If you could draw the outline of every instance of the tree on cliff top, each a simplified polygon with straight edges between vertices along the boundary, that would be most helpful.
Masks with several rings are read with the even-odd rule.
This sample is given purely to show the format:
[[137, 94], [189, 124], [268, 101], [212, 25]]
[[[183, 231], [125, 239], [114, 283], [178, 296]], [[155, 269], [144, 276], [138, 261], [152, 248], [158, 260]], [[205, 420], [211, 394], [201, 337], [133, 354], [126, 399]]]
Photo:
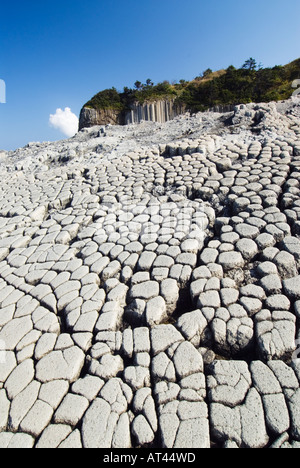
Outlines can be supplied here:
[[245, 69], [252, 71], [256, 70], [258, 66], [256, 60], [251, 57], [243, 64], [242, 68]]

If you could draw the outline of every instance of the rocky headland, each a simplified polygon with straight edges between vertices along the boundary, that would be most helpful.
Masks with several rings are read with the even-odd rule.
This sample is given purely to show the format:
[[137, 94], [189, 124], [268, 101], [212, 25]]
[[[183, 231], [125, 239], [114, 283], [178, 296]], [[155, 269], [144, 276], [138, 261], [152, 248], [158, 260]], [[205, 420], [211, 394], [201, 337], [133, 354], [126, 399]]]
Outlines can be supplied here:
[[178, 116], [184, 114], [186, 110], [185, 106], [177, 104], [172, 100], [157, 100], [157, 101], [141, 103], [137, 102], [132, 103], [131, 108], [125, 111], [120, 112], [119, 110], [111, 109], [96, 109], [88, 107], [83, 107], [80, 113], [79, 124], [79, 130], [95, 126], [116, 125], [127, 125], [137, 123], [144, 121], [163, 123], [173, 119]]
[[30, 143], [16, 152], [0, 152], [0, 447], [119, 448], [144, 447], [186, 448], [238, 448], [300, 448], [300, 364], [299, 356], [300, 283], [300, 98], [292, 98], [286, 101], [236, 106], [233, 112], [184, 114], [164, 123], [153, 122], [125, 125], [101, 125], [83, 129], [71, 139], [53, 143]]

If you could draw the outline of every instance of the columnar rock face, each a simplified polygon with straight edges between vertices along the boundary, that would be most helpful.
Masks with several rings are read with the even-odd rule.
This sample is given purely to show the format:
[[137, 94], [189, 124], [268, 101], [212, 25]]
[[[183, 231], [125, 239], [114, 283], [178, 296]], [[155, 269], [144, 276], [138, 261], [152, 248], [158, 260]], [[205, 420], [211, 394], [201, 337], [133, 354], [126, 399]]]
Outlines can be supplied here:
[[136, 102], [131, 106], [131, 110], [127, 112], [121, 112], [117, 110], [109, 109], [98, 110], [85, 107], [81, 110], [79, 122], [79, 130], [97, 125], [125, 125], [137, 123], [144, 121], [163, 123], [173, 119], [177, 116], [182, 114], [186, 111], [184, 105], [175, 104], [173, 100], [160, 100], [162, 101], [147, 102], [143, 104]]
[[32, 143], [14, 152], [3, 152], [0, 164], [0, 448], [181, 448], [300, 448], [300, 362], [299, 358], [300, 276], [300, 125], [300, 103], [295, 99], [277, 104], [239, 106], [230, 114], [207, 113], [179, 116], [166, 123], [145, 122], [126, 126], [98, 126], [83, 130], [69, 140], [53, 143]]
[[175, 118], [175, 117], [184, 113], [185, 111], [185, 106], [175, 105], [173, 101], [154, 101], [156, 102], [143, 103], [145, 104], [134, 103], [130, 112], [127, 113], [125, 117], [125, 125], [129, 124], [138, 123], [142, 121], [149, 121], [153, 122], [164, 123]]

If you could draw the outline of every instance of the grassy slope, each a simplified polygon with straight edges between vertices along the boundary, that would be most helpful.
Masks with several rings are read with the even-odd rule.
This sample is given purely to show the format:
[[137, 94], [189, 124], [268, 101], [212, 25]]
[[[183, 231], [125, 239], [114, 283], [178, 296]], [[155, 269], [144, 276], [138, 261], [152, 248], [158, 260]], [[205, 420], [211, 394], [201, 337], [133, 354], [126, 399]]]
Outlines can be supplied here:
[[300, 79], [300, 58], [286, 65], [269, 68], [263, 68], [258, 70], [238, 69], [230, 67], [226, 70], [221, 70], [214, 72], [203, 78], [198, 77], [189, 82], [183, 81], [174, 85], [166, 81], [162, 83], [143, 85], [138, 89], [124, 88], [124, 92], [119, 92], [114, 88], [103, 91], [97, 94], [83, 106], [98, 109], [113, 109], [124, 113], [135, 100], [141, 103], [163, 99], [174, 100], [181, 104], [185, 104], [188, 109], [193, 112], [206, 110], [217, 105], [223, 105], [253, 102], [266, 102], [282, 100], [290, 97], [294, 91], [291, 86], [293, 80]]

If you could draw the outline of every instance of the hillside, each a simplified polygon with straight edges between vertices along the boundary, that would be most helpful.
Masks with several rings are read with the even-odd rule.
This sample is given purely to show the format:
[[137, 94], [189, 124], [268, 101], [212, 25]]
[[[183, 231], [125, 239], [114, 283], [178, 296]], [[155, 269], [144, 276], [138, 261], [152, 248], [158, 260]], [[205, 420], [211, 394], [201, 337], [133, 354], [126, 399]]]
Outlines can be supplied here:
[[203, 111], [215, 106], [222, 105], [233, 105], [240, 104], [277, 101], [288, 99], [292, 95], [293, 91], [291, 85], [294, 80], [300, 77], [300, 58], [285, 66], [276, 66], [272, 68], [251, 68], [251, 63], [239, 69], [230, 66], [226, 72], [217, 77], [214, 77], [210, 80], [189, 83], [178, 97], [178, 100], [185, 103], [188, 109], [192, 111]]
[[[181, 110], [193, 112], [205, 111], [216, 106], [221, 106], [285, 100], [289, 98], [293, 92], [291, 85], [294, 80], [300, 78], [300, 58], [284, 66], [275, 66], [271, 68], [260, 68], [254, 59], [248, 59], [240, 69], [230, 66], [225, 70], [213, 71], [209, 69], [200, 76], [191, 81], [180, 80], [179, 83], [162, 82], [155, 85], [149, 78], [144, 85], [139, 80], [135, 84], [134, 89], [125, 87], [121, 93], [114, 88], [103, 90], [97, 94], [82, 107], [89, 116], [81, 117], [80, 128], [94, 124], [113, 123], [123, 124], [127, 122], [126, 116], [136, 104], [142, 106], [146, 103], [151, 103], [159, 101], [172, 101], [179, 110], [175, 115], [182, 112]], [[101, 114], [90, 118], [91, 113], [86, 109], [92, 109]], [[150, 117], [145, 120], [156, 120]]]

